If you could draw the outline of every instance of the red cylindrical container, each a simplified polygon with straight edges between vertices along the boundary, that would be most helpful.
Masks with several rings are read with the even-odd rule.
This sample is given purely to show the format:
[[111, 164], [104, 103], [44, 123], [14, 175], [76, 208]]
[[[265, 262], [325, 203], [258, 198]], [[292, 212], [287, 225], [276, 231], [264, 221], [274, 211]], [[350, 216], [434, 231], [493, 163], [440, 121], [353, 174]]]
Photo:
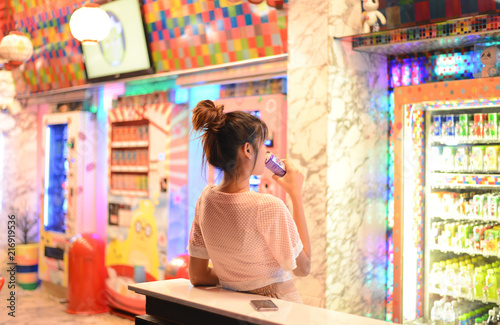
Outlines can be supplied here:
[[105, 262], [105, 243], [95, 234], [78, 234], [70, 240], [68, 272], [68, 305], [66, 312], [74, 314], [95, 314], [108, 312], [106, 300], [105, 281], [106, 277]]

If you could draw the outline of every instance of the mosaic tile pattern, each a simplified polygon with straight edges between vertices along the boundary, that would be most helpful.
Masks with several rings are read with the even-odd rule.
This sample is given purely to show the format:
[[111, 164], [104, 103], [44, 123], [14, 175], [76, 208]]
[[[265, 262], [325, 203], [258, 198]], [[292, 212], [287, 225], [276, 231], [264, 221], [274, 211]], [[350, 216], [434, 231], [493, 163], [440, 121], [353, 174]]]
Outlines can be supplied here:
[[395, 30], [382, 31], [377, 33], [355, 36], [352, 39], [352, 45], [353, 49], [360, 47], [394, 44], [399, 44], [412, 41], [432, 40], [444, 37], [459, 36], [484, 32], [493, 32], [500, 29], [500, 14], [496, 13], [488, 16], [472, 17], [459, 19], [447, 22], [437, 23], [430, 25], [415, 27], [411, 27]]
[[423, 263], [424, 247], [424, 217], [425, 213], [424, 200], [424, 181], [425, 177], [424, 172], [424, 156], [425, 115], [423, 110], [415, 109], [415, 106], [407, 105], [407, 127], [411, 129], [414, 156], [412, 163], [415, 167], [416, 172], [413, 181], [415, 187], [413, 201], [413, 228], [415, 232], [414, 236], [417, 249], [417, 298], [416, 317], [423, 317], [423, 297], [424, 292], [423, 279], [424, 267]]
[[[476, 99], [459, 100], [446, 102], [434, 101], [430, 101], [425, 103], [431, 109], [451, 109], [465, 107], [479, 107], [490, 106], [494, 107], [500, 105], [500, 98], [484, 99], [486, 98], [480, 98]], [[500, 90], [500, 86], [499, 88], [497, 84], [496, 88], [498, 90]]]
[[414, 26], [438, 22], [445, 20], [491, 13], [491, 12], [500, 10], [500, 3], [493, 0], [384, 0], [380, 0], [379, 11], [386, 17], [387, 21], [386, 26], [381, 26], [381, 29], [390, 29], [403, 27]]
[[430, 180], [432, 185], [435, 186], [448, 184], [457, 185], [480, 185], [489, 186], [500, 185], [500, 175], [471, 175], [449, 174], [445, 174], [433, 173]]
[[81, 85], [85, 84], [86, 77], [82, 51], [79, 42], [73, 38], [69, 29], [69, 22], [70, 14], [85, 2], [79, 1], [63, 1], [58, 9], [48, 10], [45, 2], [40, 0], [33, 1], [12, 1], [13, 17], [17, 17], [17, 25], [12, 21], [6, 26], [7, 30], [19, 30], [31, 36], [35, 51], [31, 59], [27, 62], [24, 71], [17, 70], [13, 73], [21, 74], [28, 86], [27, 90], [31, 93]]
[[[246, 60], [287, 53], [287, 15], [288, 1], [285, 0], [284, 9], [278, 9], [268, 6], [265, 1], [259, 5], [254, 5], [244, 2], [230, 3], [224, 0], [209, 1], [205, 0], [142, 0], [142, 12], [154, 67], [157, 72], [187, 69]], [[69, 27], [69, 21], [72, 12], [83, 5], [87, 1], [71, 0], [48, 1], [44, 0], [9, 0], [12, 10], [9, 15], [13, 20], [6, 24], [5, 30], [19, 30], [31, 36], [35, 50], [33, 57], [27, 62], [24, 70], [14, 72], [21, 75], [26, 84], [26, 92], [32, 93], [82, 85], [87, 82], [80, 43], [72, 37]]]
[[282, 54], [287, 52], [287, 17], [284, 10], [277, 10], [270, 7], [264, 2], [260, 5], [252, 5], [245, 1], [229, 6], [223, 0], [209, 1], [201, 1], [145, 0], [144, 7], [144, 17], [154, 63], [157, 72], [194, 68]]
[[422, 84], [426, 83], [453, 80], [471, 79], [474, 78], [475, 65], [473, 48], [467, 46], [467, 48], [448, 50], [443, 51], [422, 53], [415, 55], [409, 55], [391, 56], [389, 59], [389, 88], [391, 89], [396, 87]]

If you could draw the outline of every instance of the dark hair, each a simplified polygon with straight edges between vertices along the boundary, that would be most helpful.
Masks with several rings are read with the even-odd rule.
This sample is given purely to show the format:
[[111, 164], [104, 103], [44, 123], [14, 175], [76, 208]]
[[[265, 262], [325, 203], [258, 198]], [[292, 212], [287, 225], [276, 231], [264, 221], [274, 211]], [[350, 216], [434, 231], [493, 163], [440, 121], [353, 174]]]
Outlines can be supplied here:
[[[260, 119], [247, 112], [239, 111], [235, 111], [223, 114], [224, 105], [215, 105], [213, 101], [209, 100], [204, 100], [199, 102], [193, 110], [192, 121], [194, 130], [203, 130], [202, 140], [203, 144], [204, 157], [209, 164], [221, 170], [231, 178], [236, 175], [236, 160], [238, 149], [247, 142], [251, 144], [257, 154], [260, 145], [267, 137], [268, 132], [267, 125]], [[257, 158], [256, 153], [254, 160], [254, 166]]]

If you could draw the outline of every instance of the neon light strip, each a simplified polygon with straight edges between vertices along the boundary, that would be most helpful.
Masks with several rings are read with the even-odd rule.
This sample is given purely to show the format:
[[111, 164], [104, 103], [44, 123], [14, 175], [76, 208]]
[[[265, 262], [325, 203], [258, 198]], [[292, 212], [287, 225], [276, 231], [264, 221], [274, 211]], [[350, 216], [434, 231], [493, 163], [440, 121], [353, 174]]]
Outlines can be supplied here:
[[[394, 276], [393, 272], [394, 264], [394, 249], [393, 238], [394, 216], [394, 163], [394, 146], [391, 140], [389, 141], [388, 160], [388, 182], [387, 205], [387, 222], [386, 226], [387, 236], [386, 234], [387, 242], [386, 246], [387, 252], [386, 271], [386, 321], [391, 322], [393, 321], [393, 294]], [[389, 136], [393, 132], [394, 116], [394, 93], [391, 89], [389, 92]], [[394, 69], [389, 70], [394, 73]]]
[[50, 157], [50, 127], [46, 127], [45, 144], [45, 165], [44, 180], [45, 178], [44, 185], [44, 226], [47, 227], [48, 225], [48, 200], [49, 192], [48, 194], [49, 184], [49, 179]]
[[414, 175], [414, 181], [413, 214], [413, 224], [412, 229], [417, 229], [417, 241], [414, 245], [416, 250], [417, 260], [416, 299], [416, 318], [422, 317], [423, 305], [423, 254], [424, 240], [423, 236], [424, 232], [424, 162], [424, 133], [425, 129], [424, 114], [423, 110], [415, 110], [414, 108], [411, 128], [412, 136], [412, 141], [413, 151], [415, 154], [413, 158], [413, 165], [418, 167], [417, 168]]
[[473, 71], [472, 60], [472, 54], [468, 53], [460, 54], [462, 53], [454, 53], [450, 54], [441, 54], [437, 56], [434, 71], [436, 75], [453, 75], [460, 75], [468, 72]]
[[[386, 246], [387, 252], [386, 295], [386, 321], [393, 322], [401, 322], [399, 318], [402, 309], [402, 305], [400, 300], [401, 289], [396, 287], [397, 301], [394, 300], [395, 292], [395, 287], [394, 268], [401, 265], [400, 257], [395, 260], [394, 240], [395, 216], [394, 180], [395, 168], [394, 164], [395, 158], [395, 145], [394, 140], [389, 140], [388, 161], [387, 220]], [[403, 86], [418, 85], [429, 81], [426, 72], [429, 64], [424, 57], [412, 57], [408, 58], [393, 58], [390, 62], [388, 79], [389, 78], [389, 138], [393, 138], [395, 132], [394, 91], [395, 87]], [[416, 310], [416, 314], [422, 315], [422, 303], [421, 305], [423, 290], [422, 284], [423, 270], [423, 251], [417, 248], [416, 275], [416, 285], [417, 302], [411, 308]], [[419, 229], [418, 238], [419, 242], [423, 242], [422, 223], [423, 218], [422, 211], [418, 210], [413, 220], [418, 225]], [[419, 190], [415, 195], [414, 201], [420, 198], [421, 192]], [[410, 123], [410, 115], [405, 119]], [[397, 226], [396, 230], [402, 231]], [[435, 74], [435, 70], [430, 72]], [[423, 122], [419, 118], [418, 122]], [[424, 127], [420, 125], [420, 130]], [[395, 253], [399, 256], [401, 253]]]
[[411, 67], [412, 63], [410, 59], [404, 59], [403, 62], [401, 72], [401, 80], [402, 86], [407, 86], [411, 85], [412, 81], [411, 76]]

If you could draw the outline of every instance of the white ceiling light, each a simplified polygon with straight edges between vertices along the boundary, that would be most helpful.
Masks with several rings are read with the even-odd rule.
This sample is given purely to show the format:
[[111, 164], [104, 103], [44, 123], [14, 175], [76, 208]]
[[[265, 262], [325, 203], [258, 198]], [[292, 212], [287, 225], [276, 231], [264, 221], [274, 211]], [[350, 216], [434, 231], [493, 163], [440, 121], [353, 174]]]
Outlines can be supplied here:
[[96, 44], [108, 36], [111, 27], [111, 23], [109, 17], [105, 11], [100, 8], [98, 4], [92, 3], [86, 3], [72, 14], [70, 20], [70, 30], [73, 36], [85, 45]]
[[15, 31], [11, 31], [8, 35], [3, 38], [0, 43], [0, 56], [5, 60], [4, 67], [8, 70], [19, 66], [28, 60], [32, 56], [33, 52], [33, 46], [31, 40], [21, 32]]

